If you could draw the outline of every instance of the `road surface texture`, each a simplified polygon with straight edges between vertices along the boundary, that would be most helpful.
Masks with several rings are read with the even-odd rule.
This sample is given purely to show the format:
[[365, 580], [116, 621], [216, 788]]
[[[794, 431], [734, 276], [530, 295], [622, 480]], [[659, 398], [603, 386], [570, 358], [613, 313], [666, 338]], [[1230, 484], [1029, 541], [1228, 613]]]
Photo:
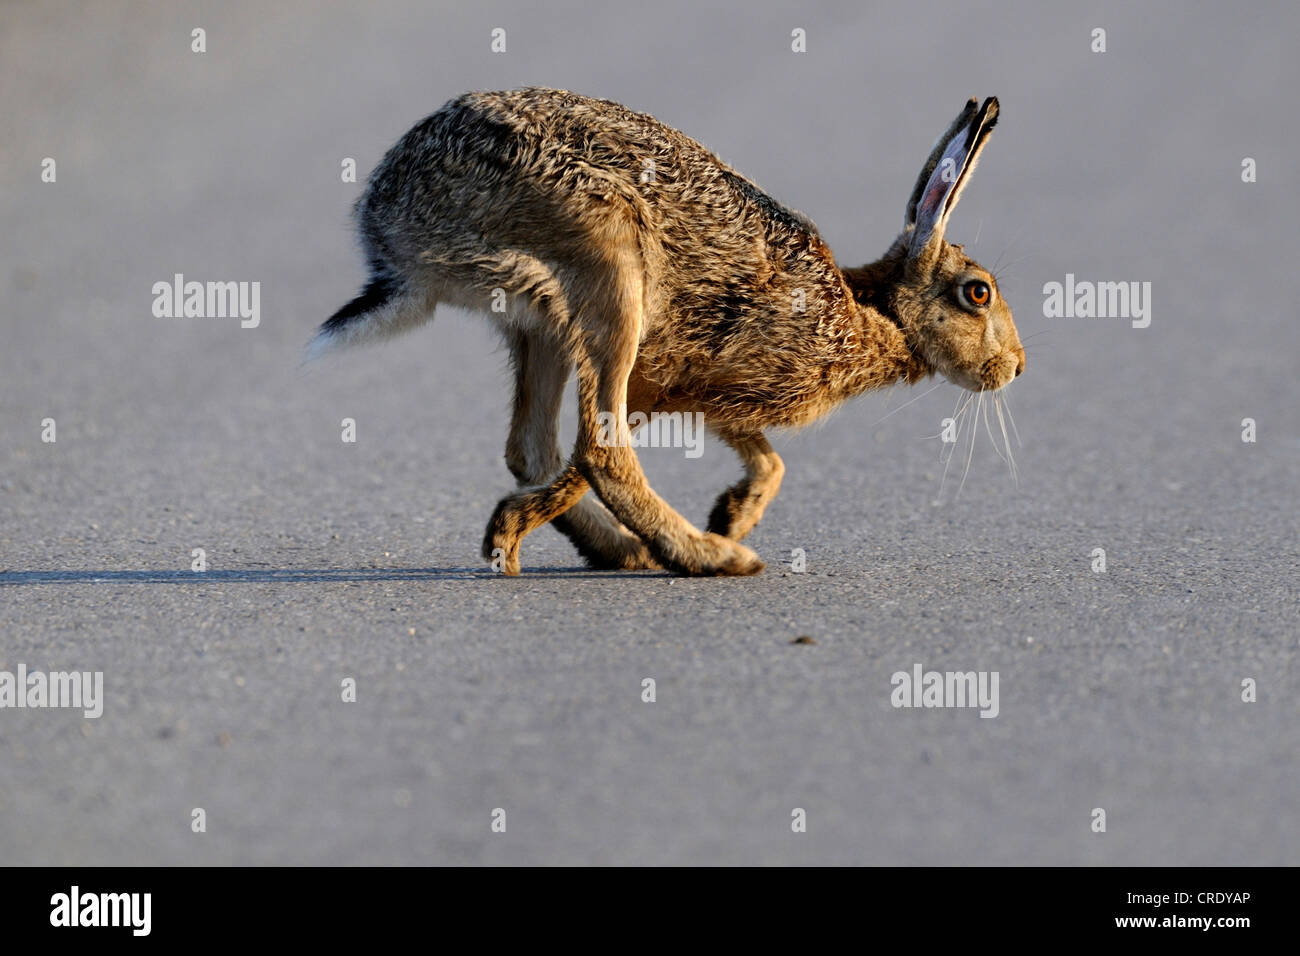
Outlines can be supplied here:
[[[103, 716], [61, 709], [0, 709], [0, 861], [11, 864], [1294, 864], [1300, 861], [1300, 613], [1297, 608], [1298, 384], [1295, 4], [837, 4], [765, 8], [669, 0], [654, 4], [44, 4], [30, 0], [0, 8], [0, 219], [0, 671], [103, 671]], [[810, 430], [775, 438], [788, 469], [782, 493], [750, 540], [769, 568], [745, 580], [588, 571], [552, 528], [526, 539], [520, 578], [496, 575], [477, 556], [486, 518], [513, 484], [502, 459], [511, 388], [504, 351], [484, 320], [452, 310], [405, 339], [297, 369], [313, 327], [358, 291], [364, 275], [348, 215], [362, 185], [343, 181], [347, 158], [364, 177], [400, 134], [458, 92], [535, 84], [616, 99], [684, 130], [816, 223], [844, 265], [872, 260], [895, 236], [913, 180], [931, 144], [968, 96], [999, 95], [1003, 116], [947, 235], [998, 272], [1028, 350], [1027, 372], [1007, 391], [1019, 433], [1017, 486], [983, 426], [947, 445], [940, 434], [962, 393], [934, 382], [863, 396]], [[712, 439], [696, 460], [673, 448], [641, 452], [654, 488], [697, 524], [740, 466]], [[892, 675], [914, 669], [999, 674], [999, 710], [894, 708]], [[185, 280], [260, 282], [259, 321], [155, 317], [153, 285]], [[1050, 318], [1043, 286], [1072, 281], [1150, 283], [1146, 318]]]

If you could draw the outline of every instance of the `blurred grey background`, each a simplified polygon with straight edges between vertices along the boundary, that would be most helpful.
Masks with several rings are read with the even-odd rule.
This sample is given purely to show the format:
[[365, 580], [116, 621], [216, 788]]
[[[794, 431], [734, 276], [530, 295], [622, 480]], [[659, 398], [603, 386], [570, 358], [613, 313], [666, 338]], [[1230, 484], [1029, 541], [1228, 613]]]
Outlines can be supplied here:
[[[1293, 864], [1300, 861], [1297, 549], [1296, 80], [1294, 3], [659, 3], [3, 4], [0, 25], [0, 668], [104, 670], [107, 701], [98, 721], [65, 711], [0, 710], [0, 861], [12, 864], [386, 863]], [[817, 223], [842, 263], [858, 265], [886, 249], [927, 149], [968, 96], [999, 95], [1004, 116], [948, 232], [998, 274], [1028, 349], [1028, 370], [1008, 392], [1021, 437], [1018, 488], [981, 431], [960, 497], [958, 460], [940, 497], [939, 425], [960, 397], [953, 386], [874, 393], [777, 446], [788, 464], [784, 491], [752, 539], [769, 570], [746, 581], [587, 573], [550, 528], [526, 540], [522, 578], [497, 578], [477, 558], [482, 526], [511, 481], [502, 461], [510, 388], [504, 355], [484, 322], [451, 311], [407, 339], [298, 372], [299, 351], [316, 324], [354, 294], [364, 276], [348, 216], [361, 185], [340, 182], [340, 161], [355, 157], [361, 179], [404, 130], [464, 89], [552, 85], [621, 101], [682, 129]], [[891, 708], [890, 674], [913, 667], [1000, 672], [1001, 714]], [[151, 285], [173, 277], [261, 282], [261, 321], [154, 318]], [[1044, 318], [1042, 286], [1066, 277], [1152, 283], [1152, 321]], [[642, 454], [655, 489], [697, 523], [739, 465], [714, 442], [695, 462], [667, 449]], [[1242, 679], [1258, 681], [1258, 703], [1240, 702]], [[489, 832], [494, 807], [508, 811], [507, 833]], [[342, 418], [357, 420], [358, 442], [340, 442]], [[808, 811], [807, 833], [791, 833], [792, 808]], [[191, 549], [202, 547], [210, 570], [190, 573]], [[1257, 420], [1258, 442], [1241, 442], [1241, 419]], [[1094, 807], [1108, 811], [1107, 833], [1090, 832]], [[807, 573], [789, 572], [792, 549], [806, 550]], [[357, 679], [357, 703], [339, 700], [345, 677]], [[190, 832], [194, 807], [207, 811], [207, 833]], [[790, 52], [792, 29], [806, 30], [807, 53]], [[57, 420], [57, 443], [40, 441], [45, 417]], [[645, 677], [657, 680], [657, 703], [640, 701]], [[57, 160], [57, 182], [41, 182], [43, 158]], [[1258, 182], [1242, 183], [1243, 158], [1257, 161]], [[206, 53], [190, 52], [193, 28], [206, 30]], [[490, 52], [495, 27], [506, 29], [507, 52]], [[1106, 53], [1091, 52], [1093, 29], [1106, 30]]]

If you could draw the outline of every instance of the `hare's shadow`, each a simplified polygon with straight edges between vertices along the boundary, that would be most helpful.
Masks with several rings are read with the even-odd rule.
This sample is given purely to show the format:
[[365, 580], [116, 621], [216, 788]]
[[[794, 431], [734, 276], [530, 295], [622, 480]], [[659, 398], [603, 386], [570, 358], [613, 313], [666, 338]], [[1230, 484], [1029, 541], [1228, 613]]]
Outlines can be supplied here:
[[[145, 584], [266, 583], [390, 582], [397, 581], [462, 581], [496, 579], [502, 575], [487, 568], [393, 568], [371, 569], [328, 568], [318, 569], [214, 569], [202, 572], [174, 570], [45, 570], [0, 571], [0, 586], [52, 584], [140, 583]], [[535, 578], [597, 579], [670, 576], [663, 571], [597, 571], [585, 567], [525, 569], [519, 579]]]

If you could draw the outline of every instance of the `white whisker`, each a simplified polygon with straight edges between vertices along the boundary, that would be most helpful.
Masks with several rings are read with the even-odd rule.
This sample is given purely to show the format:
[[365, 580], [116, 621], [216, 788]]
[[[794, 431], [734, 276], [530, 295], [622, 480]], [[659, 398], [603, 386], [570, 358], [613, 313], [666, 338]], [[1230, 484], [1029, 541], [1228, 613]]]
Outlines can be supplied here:
[[941, 479], [941, 483], [938, 495], [939, 500], [942, 500], [943, 491], [946, 484], [946, 478], [954, 452], [959, 442], [960, 430], [960, 424], [974, 397], [970, 392], [964, 396], [964, 402], [959, 398], [960, 409], [954, 411], [953, 419], [958, 439], [951, 443], [946, 459], [942, 459], [945, 465]]
[[984, 393], [983, 388], [978, 394], [979, 399], [975, 413], [975, 420], [972, 424], [970, 440], [967, 461], [959, 487], [957, 492], [954, 498], [959, 498], [964, 487], [964, 483], [969, 473], [970, 467], [973, 457], [973, 451], [979, 416], [979, 412], [983, 405]]
[[881, 418], [867, 427], [872, 428], [881, 423], [899, 411], [924, 397], [945, 383], [941, 380], [921, 394], [916, 396], [889, 412]]
[[1018, 447], [1024, 447], [1017, 430], [1010, 406], [1008, 397], [1004, 394], [1003, 397], [1003, 404], [1006, 410], [1006, 414]]
[[1018, 487], [1018, 471], [1011, 448], [1002, 411], [1003, 400], [995, 400], [995, 406], [1001, 429], [1007, 454], [1007, 459], [1010, 469], [1014, 485]]
[[[991, 430], [991, 426], [988, 413], [988, 407], [984, 405], [983, 412], [983, 422], [988, 436], [995, 452], [1002, 461], [1009, 464], [997, 446], [995, 437]], [[991, 404], [996, 404], [997, 398], [995, 392]]]
[[[950, 417], [959, 435], [960, 429], [959, 424], [963, 414], [969, 401], [969, 395], [959, 393], [956, 405]], [[935, 436], [925, 436], [929, 438], [938, 437], [942, 437], [943, 431], [941, 428], [941, 432]], [[940, 452], [940, 459], [943, 460], [943, 454], [944, 450], [941, 443]], [[951, 454], [951, 448], [948, 453]]]

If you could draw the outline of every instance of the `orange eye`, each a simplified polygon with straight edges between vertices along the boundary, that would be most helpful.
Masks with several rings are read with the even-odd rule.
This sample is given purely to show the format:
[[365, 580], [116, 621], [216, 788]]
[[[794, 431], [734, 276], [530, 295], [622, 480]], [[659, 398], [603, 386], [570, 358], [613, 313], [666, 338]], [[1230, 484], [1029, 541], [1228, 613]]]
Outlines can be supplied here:
[[974, 306], [981, 307], [989, 303], [991, 296], [991, 291], [988, 284], [979, 280], [973, 280], [965, 284], [962, 289], [967, 300]]

